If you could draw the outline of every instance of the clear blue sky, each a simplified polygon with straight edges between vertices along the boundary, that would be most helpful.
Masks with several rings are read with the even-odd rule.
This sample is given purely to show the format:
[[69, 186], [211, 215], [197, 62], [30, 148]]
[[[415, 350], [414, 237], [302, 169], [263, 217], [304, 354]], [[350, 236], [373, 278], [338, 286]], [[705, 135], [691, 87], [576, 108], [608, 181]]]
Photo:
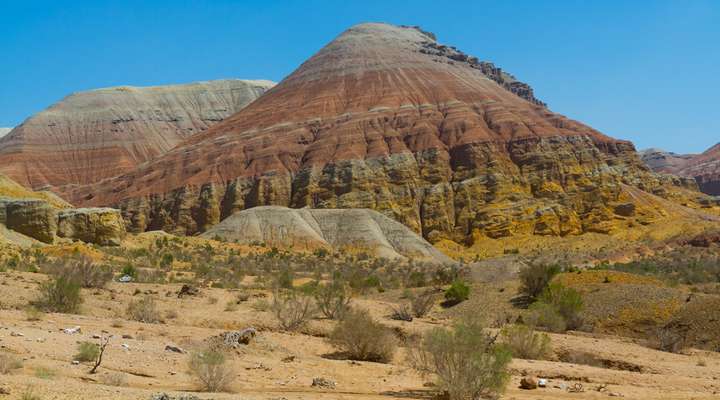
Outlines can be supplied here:
[[614, 137], [633, 140], [639, 148], [654, 146], [680, 152], [699, 152], [720, 140], [720, 0], [592, 1], [372, 1], [269, 1], [234, 1], [130, 0], [126, 1], [0, 0], [0, 126], [13, 126], [72, 92], [117, 85], [152, 85], [224, 78], [264, 78], [278, 81], [347, 27], [360, 22], [374, 21], [418, 25], [437, 34], [440, 41], [497, 64], [533, 86], [538, 97], [547, 102], [551, 109], [586, 123]]

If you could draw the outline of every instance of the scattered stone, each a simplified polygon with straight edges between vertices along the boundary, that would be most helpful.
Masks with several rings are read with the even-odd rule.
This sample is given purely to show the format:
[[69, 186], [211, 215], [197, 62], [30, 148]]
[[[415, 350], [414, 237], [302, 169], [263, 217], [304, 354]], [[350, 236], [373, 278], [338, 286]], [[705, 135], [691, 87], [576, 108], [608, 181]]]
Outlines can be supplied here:
[[122, 347], [126, 350], [130, 350], [130, 346], [128, 344], [124, 343], [120, 345], [122, 346], [120, 347]]
[[333, 381], [326, 378], [321, 377], [317, 377], [315, 378], [314, 378], [311, 386], [314, 387], [322, 388], [327, 389], [335, 389], [337, 384]]
[[296, 356], [294, 355], [290, 355], [290, 356], [283, 357], [281, 361], [287, 363], [288, 363], [292, 362], [296, 360]]
[[181, 348], [174, 345], [170, 345], [170, 344], [165, 346], [165, 351], [168, 351], [183, 354], [186, 352]]
[[184, 284], [178, 292], [177, 294], [178, 298], [181, 298], [185, 296], [195, 296], [199, 294], [199, 289], [196, 287], [191, 285], [185, 284]]
[[81, 327], [79, 326], [74, 326], [76, 327], [62, 329], [62, 332], [66, 334], [72, 334], [81, 333]]
[[625, 396], [620, 393], [616, 392], [609, 392], [606, 394], [610, 397], [623, 397]]
[[18, 332], [12, 331], [10, 335], [14, 337], [24, 337], [24, 334], [20, 332]]
[[526, 390], [533, 390], [537, 388], [538, 384], [535, 378], [531, 377], [523, 377], [520, 382], [520, 388]]
[[257, 329], [250, 327], [239, 331], [235, 331], [225, 332], [209, 339], [211, 346], [216, 346], [222, 348], [231, 348], [235, 349], [242, 345], [248, 345], [257, 334]]
[[124, 339], [133, 339], [132, 335], [127, 334], [123, 334], [122, 337]]
[[176, 397], [171, 396], [166, 393], [158, 393], [158, 394], [151, 395], [150, 400], [201, 400], [200, 398], [194, 395], [188, 394], [182, 394]]
[[78, 365], [81, 363], [77, 360], [73, 360], [72, 363], [72, 365]]
[[543, 387], [543, 388], [547, 386], [547, 380], [542, 378], [538, 379], [538, 387]]
[[122, 283], [127, 283], [132, 282], [133, 279], [132, 276], [128, 275], [124, 275], [117, 280]]
[[101, 339], [101, 335], [95, 334], [93, 334], [92, 337], [94, 339]]

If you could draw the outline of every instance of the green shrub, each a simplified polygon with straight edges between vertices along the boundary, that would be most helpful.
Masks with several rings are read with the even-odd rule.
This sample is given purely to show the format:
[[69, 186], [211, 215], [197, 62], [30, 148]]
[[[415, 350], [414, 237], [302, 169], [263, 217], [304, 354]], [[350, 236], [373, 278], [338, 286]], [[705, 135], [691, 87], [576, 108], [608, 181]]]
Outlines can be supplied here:
[[452, 306], [460, 303], [468, 299], [470, 294], [470, 288], [467, 284], [460, 280], [455, 280], [452, 284], [445, 292], [444, 296], [446, 300], [444, 304], [447, 306]]
[[77, 347], [77, 352], [73, 359], [82, 362], [89, 362], [97, 360], [100, 353], [100, 348], [96, 343], [86, 342], [80, 342]]
[[121, 275], [126, 275], [131, 277], [136, 280], [138, 274], [137, 269], [133, 266], [129, 264], [122, 268]]
[[561, 272], [561, 268], [557, 265], [532, 264], [522, 268], [519, 272], [519, 277], [521, 282], [520, 293], [528, 297], [529, 299], [534, 300], [538, 298], [549, 284], [555, 275]]
[[80, 283], [66, 276], [58, 276], [47, 281], [40, 286], [40, 298], [36, 301], [36, 305], [44, 310], [49, 312], [70, 313], [77, 313], [83, 300], [80, 291], [81, 287]]
[[397, 342], [391, 329], [374, 320], [367, 310], [350, 310], [338, 324], [330, 335], [329, 341], [335, 347], [346, 353], [349, 359], [362, 361], [385, 362], [390, 362], [397, 348]]
[[579, 292], [571, 288], [566, 287], [558, 283], [552, 283], [546, 287], [539, 299], [540, 302], [552, 305], [563, 318], [565, 321], [567, 329], [578, 329], [582, 324], [582, 319], [579, 315], [583, 308], [583, 302], [582, 297]]
[[513, 357], [524, 359], [541, 360], [546, 359], [550, 352], [550, 339], [547, 334], [541, 333], [536, 333], [532, 328], [525, 325], [511, 325], [503, 328], [500, 335], [505, 345], [507, 345], [511, 352]]
[[508, 366], [512, 358], [510, 350], [506, 347], [495, 343], [495, 338], [485, 332], [483, 324], [476, 320], [464, 318], [451, 329], [435, 328], [426, 333], [419, 344], [411, 348], [409, 354], [412, 365], [423, 373], [434, 374], [438, 378], [437, 388], [447, 393], [450, 400], [465, 400], [496, 396], [503, 391], [510, 377]]

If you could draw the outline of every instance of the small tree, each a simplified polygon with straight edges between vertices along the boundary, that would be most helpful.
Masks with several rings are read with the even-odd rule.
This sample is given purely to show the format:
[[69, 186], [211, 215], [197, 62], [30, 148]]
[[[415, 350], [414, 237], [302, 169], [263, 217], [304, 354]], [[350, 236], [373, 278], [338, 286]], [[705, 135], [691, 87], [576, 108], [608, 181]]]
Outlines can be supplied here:
[[496, 337], [486, 333], [482, 323], [475, 319], [464, 318], [451, 329], [435, 328], [425, 334], [419, 345], [411, 349], [409, 354], [412, 365], [421, 372], [437, 375], [438, 387], [445, 392], [451, 400], [468, 400], [488, 396], [495, 396], [503, 391], [509, 379], [508, 365], [511, 360], [511, 353], [508, 347], [496, 344]]
[[506, 344], [511, 351], [513, 357], [525, 359], [540, 360], [545, 359], [550, 352], [550, 339], [547, 334], [541, 333], [536, 333], [532, 328], [525, 325], [511, 325], [503, 328], [501, 332], [501, 337], [504, 344]]
[[542, 293], [556, 274], [557, 275], [562, 269], [557, 265], [532, 264], [522, 268], [519, 272], [519, 277], [521, 282], [520, 293], [525, 295], [531, 300], [537, 299]]
[[192, 352], [189, 363], [189, 371], [201, 383], [203, 391], [214, 392], [218, 392], [226, 390], [233, 376], [233, 371], [227, 364], [227, 360], [224, 353], [207, 348], [193, 353]]
[[42, 284], [40, 288], [41, 296], [36, 302], [37, 306], [49, 312], [70, 313], [75, 313], [79, 311], [82, 300], [80, 289], [81, 284], [67, 276], [63, 275], [51, 279]]
[[331, 334], [329, 340], [331, 344], [347, 354], [348, 358], [361, 361], [390, 362], [397, 347], [397, 342], [391, 329], [374, 320], [367, 310], [352, 310], [341, 320]]
[[294, 331], [303, 327], [316, 313], [316, 309], [312, 298], [292, 290], [288, 291], [283, 291], [277, 290], [274, 296], [271, 309], [278, 321], [282, 329], [288, 331]]
[[326, 318], [333, 319], [337, 319], [342, 317], [349, 309], [351, 300], [351, 293], [348, 287], [340, 281], [335, 280], [331, 283], [318, 285], [314, 296], [319, 309]]

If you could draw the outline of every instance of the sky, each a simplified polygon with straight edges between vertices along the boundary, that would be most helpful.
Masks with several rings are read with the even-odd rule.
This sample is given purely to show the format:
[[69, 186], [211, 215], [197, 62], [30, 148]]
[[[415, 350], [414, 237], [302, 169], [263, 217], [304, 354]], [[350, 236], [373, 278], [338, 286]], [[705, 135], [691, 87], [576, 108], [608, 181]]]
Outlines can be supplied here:
[[583, 122], [611, 136], [634, 141], [637, 148], [657, 147], [681, 153], [700, 152], [720, 141], [720, 0], [487, 1], [365, 0], [312, 1], [230, 0], [128, 0], [122, 1], [0, 0], [0, 126], [14, 126], [73, 92], [119, 85], [145, 86], [227, 78], [280, 80], [348, 27], [361, 22], [384, 22], [419, 26], [436, 34], [441, 43], [450, 44], [485, 61], [490, 61], [534, 87], [536, 95], [554, 111]]

